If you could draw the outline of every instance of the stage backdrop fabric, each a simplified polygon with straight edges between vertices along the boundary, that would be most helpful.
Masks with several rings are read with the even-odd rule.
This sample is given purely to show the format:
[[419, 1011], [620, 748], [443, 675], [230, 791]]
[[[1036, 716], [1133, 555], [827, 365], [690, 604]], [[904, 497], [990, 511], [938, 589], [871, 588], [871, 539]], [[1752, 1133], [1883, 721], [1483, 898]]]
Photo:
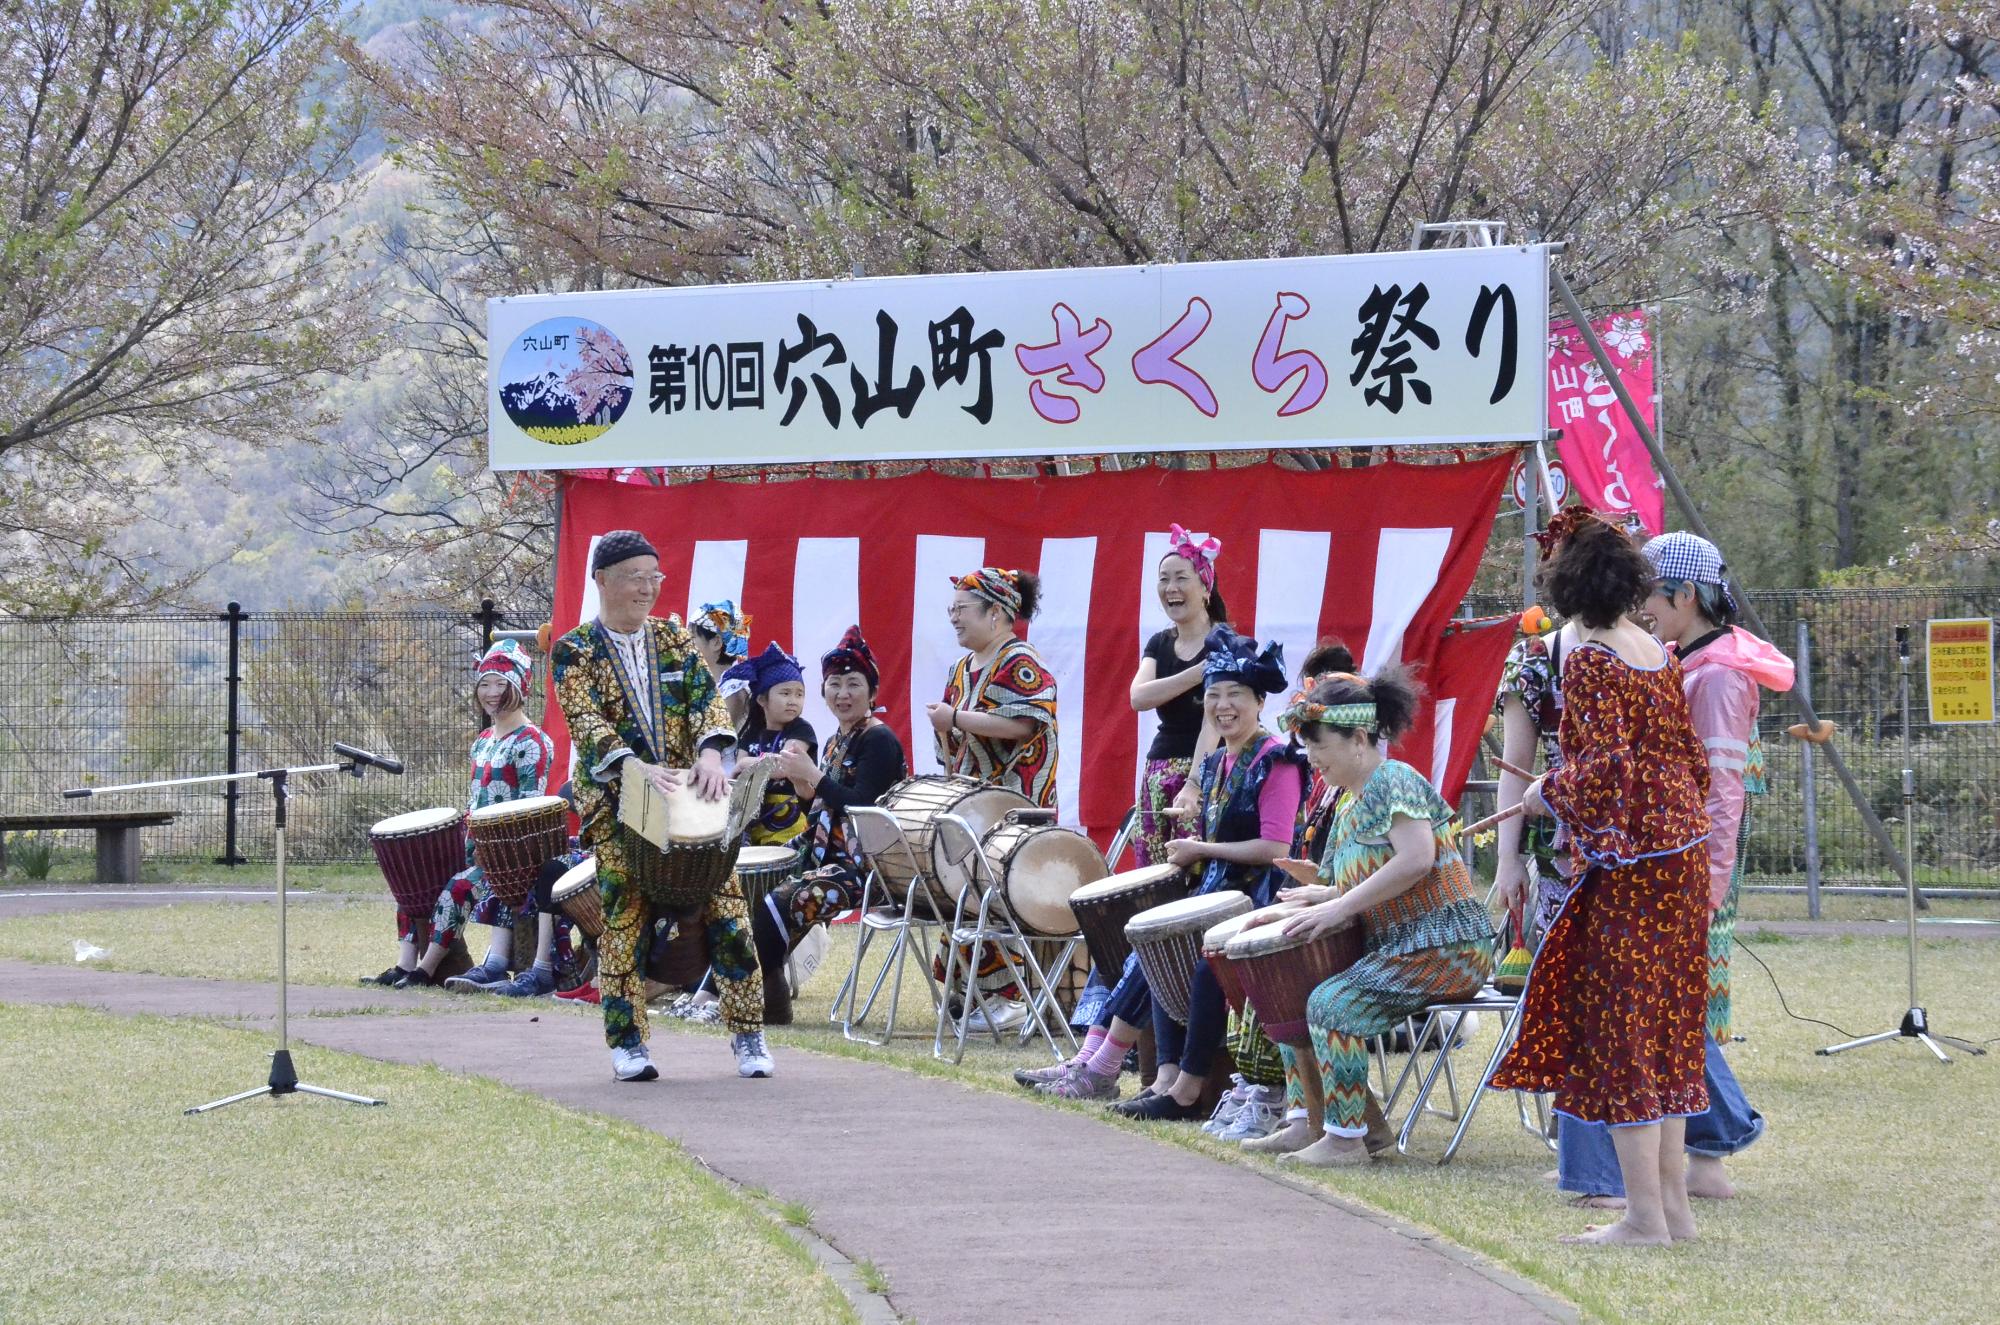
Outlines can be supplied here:
[[[858, 621], [883, 667], [881, 700], [918, 773], [939, 771], [922, 705], [939, 697], [956, 648], [946, 614], [951, 576], [987, 564], [1037, 571], [1044, 585], [1044, 605], [1026, 631], [1059, 680], [1061, 818], [1102, 835], [1128, 811], [1155, 719], [1130, 709], [1128, 687], [1145, 639], [1167, 624], [1154, 585], [1170, 522], [1220, 537], [1219, 582], [1237, 630], [1281, 641], [1291, 675], [1321, 634], [1346, 639], [1367, 672], [1399, 660], [1417, 666], [1434, 694], [1399, 754], [1456, 796], [1497, 685], [1496, 629], [1446, 638], [1446, 626], [1475, 575], [1511, 459], [1505, 456], [1451, 464], [1389, 464], [1305, 473], [1268, 465], [1196, 472], [1155, 469], [1040, 479], [956, 478], [929, 473], [874, 480], [711, 481], [660, 487], [640, 470], [605, 477], [566, 476], [553, 628], [559, 633], [596, 614], [596, 593], [586, 568], [596, 540], [611, 529], [638, 528], [658, 547], [665, 583], [656, 613], [682, 615], [706, 602], [730, 598], [752, 616], [752, 652], [774, 639], [800, 657], [808, 674], [808, 718], [823, 735], [835, 725], [818, 695], [818, 657]], [[567, 768], [567, 732], [552, 698], [546, 722]], [[1267, 713], [1274, 722], [1285, 698], [1276, 696]]]

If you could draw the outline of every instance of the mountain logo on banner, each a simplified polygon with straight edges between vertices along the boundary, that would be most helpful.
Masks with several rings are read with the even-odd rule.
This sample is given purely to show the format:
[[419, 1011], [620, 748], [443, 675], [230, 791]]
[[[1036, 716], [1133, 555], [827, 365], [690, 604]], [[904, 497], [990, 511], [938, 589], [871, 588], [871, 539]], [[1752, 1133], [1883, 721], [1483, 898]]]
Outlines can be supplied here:
[[528, 436], [550, 445], [565, 446], [591, 441], [607, 432], [624, 414], [632, 398], [634, 375], [630, 356], [618, 337], [598, 323], [575, 317], [559, 317], [538, 322], [519, 335], [509, 347], [500, 365], [500, 400], [509, 419]]

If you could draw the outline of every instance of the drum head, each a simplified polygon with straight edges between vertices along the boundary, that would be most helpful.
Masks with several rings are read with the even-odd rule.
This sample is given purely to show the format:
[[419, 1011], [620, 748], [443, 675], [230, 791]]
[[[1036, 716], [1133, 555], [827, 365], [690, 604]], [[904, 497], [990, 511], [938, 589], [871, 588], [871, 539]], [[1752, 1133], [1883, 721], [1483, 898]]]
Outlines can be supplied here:
[[1270, 923], [1240, 933], [1226, 945], [1225, 954], [1231, 961], [1255, 958], [1306, 946], [1312, 940], [1306, 937], [1285, 935], [1281, 923]]
[[1180, 872], [1179, 868], [1167, 863], [1114, 874], [1077, 890], [1070, 898], [1071, 904], [1097, 902], [1133, 890], [1147, 887]]
[[797, 858], [798, 852], [792, 847], [769, 845], [755, 845], [742, 847], [737, 858], [738, 870], [762, 871], [788, 866]]
[[1213, 925], [1204, 932], [1201, 946], [1205, 952], [1225, 952], [1229, 941], [1242, 932], [1245, 925], [1251, 918], [1273, 908], [1261, 908], [1234, 915]]
[[1255, 906], [1247, 895], [1234, 891], [1223, 891], [1178, 899], [1140, 912], [1126, 924], [1127, 937], [1136, 941], [1152, 934], [1202, 932], [1224, 919], [1249, 912]]
[[664, 796], [668, 841], [676, 843], [708, 842], [727, 836], [731, 802], [728, 797], [711, 800], [702, 799], [690, 781], [685, 781], [677, 790]]
[[1032, 807], [1032, 803], [1024, 796], [1012, 790], [975, 784], [973, 788], [962, 794], [950, 808], [951, 812], [964, 819], [978, 838], [983, 838], [1013, 810]]
[[594, 855], [566, 871], [551, 888], [551, 904], [559, 904], [565, 899], [585, 889], [595, 885], [597, 865]]
[[1065, 935], [1076, 932], [1076, 920], [1068, 898], [1082, 886], [1102, 879], [1109, 869], [1102, 853], [1085, 834], [1052, 825], [1004, 824], [987, 835], [984, 844], [999, 873], [1009, 906], [1025, 928], [1040, 934]]
[[518, 816], [529, 816], [545, 812], [552, 807], [567, 807], [562, 797], [543, 795], [518, 799], [480, 808], [470, 812], [469, 820], [474, 823], [481, 823], [502, 821]]
[[413, 811], [386, 818], [375, 823], [370, 831], [373, 836], [394, 836], [430, 830], [450, 824], [458, 820], [463, 812], [455, 808], [439, 807]]

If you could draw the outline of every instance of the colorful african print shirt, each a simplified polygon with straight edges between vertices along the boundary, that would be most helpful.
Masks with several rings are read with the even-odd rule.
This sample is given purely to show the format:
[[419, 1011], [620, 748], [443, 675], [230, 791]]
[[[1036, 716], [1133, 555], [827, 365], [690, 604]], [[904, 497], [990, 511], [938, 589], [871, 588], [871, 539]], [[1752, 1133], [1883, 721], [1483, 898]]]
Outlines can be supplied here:
[[1344, 895], [1389, 863], [1396, 853], [1388, 838], [1395, 819], [1402, 816], [1431, 825], [1436, 855], [1430, 871], [1411, 888], [1366, 910], [1361, 917], [1368, 952], [1396, 956], [1456, 943], [1491, 942], [1494, 932], [1483, 902], [1474, 895], [1470, 872], [1458, 846], [1459, 831], [1455, 813], [1428, 780], [1407, 764], [1388, 758], [1379, 766], [1359, 795], [1342, 798], [1335, 810], [1328, 848], [1320, 866], [1320, 879]]
[[1057, 793], [1057, 683], [1032, 645], [1017, 639], [1009, 642], [983, 673], [974, 670], [971, 653], [954, 663], [942, 700], [963, 712], [982, 713], [1034, 723], [1039, 729], [1025, 741], [1013, 741], [978, 737], [958, 729], [937, 734], [938, 759], [948, 772], [1019, 792], [1037, 806], [1054, 807]]
[[[548, 794], [548, 782], [554, 756], [553, 742], [537, 725], [525, 724], [511, 732], [497, 736], [491, 728], [481, 731], [471, 746], [468, 811]], [[479, 878], [469, 833], [466, 844], [467, 873]]]
[[[1512, 695], [1521, 702], [1535, 728], [1545, 773], [1552, 773], [1562, 766], [1563, 758], [1558, 738], [1562, 704], [1560, 681], [1548, 644], [1550, 638], [1526, 637], [1512, 646], [1503, 671], [1502, 696]], [[1521, 852], [1535, 861], [1539, 869], [1552, 872], [1560, 879], [1568, 880], [1571, 864], [1559, 824], [1545, 816], [1526, 820], [1521, 831]]]

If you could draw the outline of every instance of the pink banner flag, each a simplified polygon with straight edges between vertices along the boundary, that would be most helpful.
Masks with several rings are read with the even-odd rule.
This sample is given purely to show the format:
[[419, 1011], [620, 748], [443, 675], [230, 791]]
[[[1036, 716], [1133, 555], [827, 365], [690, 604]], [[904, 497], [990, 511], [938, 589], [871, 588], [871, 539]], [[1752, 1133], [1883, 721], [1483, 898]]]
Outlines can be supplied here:
[[[1550, 427], [1562, 430], [1558, 450], [1582, 501], [1603, 514], [1636, 515], [1650, 536], [1663, 532], [1663, 492], [1647, 448], [1581, 335], [1569, 321], [1550, 324], [1548, 354]], [[1649, 428], [1656, 427], [1653, 397], [1655, 376], [1654, 350], [1649, 319], [1642, 308], [1593, 321], [1592, 326]]]

